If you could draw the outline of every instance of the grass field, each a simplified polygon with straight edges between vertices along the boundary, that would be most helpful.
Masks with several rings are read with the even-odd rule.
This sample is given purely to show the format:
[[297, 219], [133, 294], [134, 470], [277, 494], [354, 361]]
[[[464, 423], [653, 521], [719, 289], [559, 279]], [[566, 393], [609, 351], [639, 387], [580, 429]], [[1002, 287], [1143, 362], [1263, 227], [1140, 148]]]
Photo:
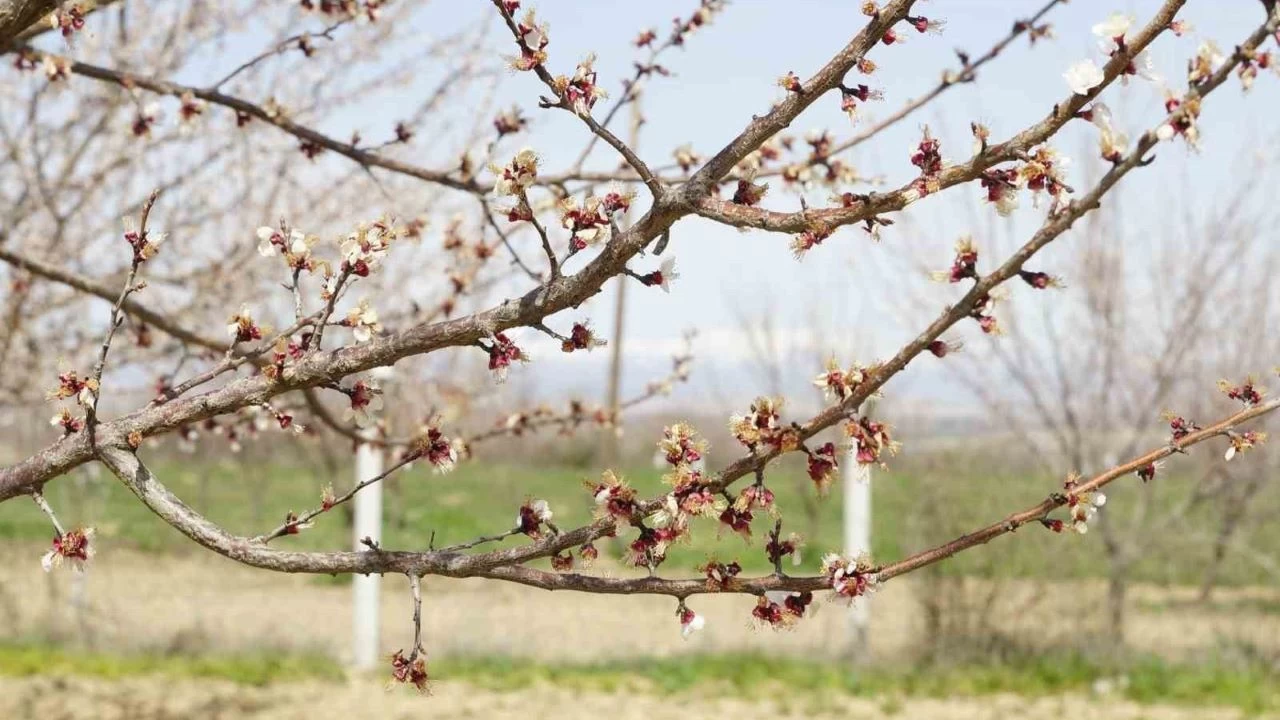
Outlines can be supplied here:
[[[1104, 632], [1099, 536], [1058, 535], [1031, 528], [938, 566], [943, 589], [918, 575], [891, 582], [873, 598], [872, 664], [851, 673], [842, 660], [845, 616], [830, 604], [789, 633], [748, 630], [749, 597], [707, 596], [694, 599], [709, 627], [690, 643], [679, 639], [670, 599], [551, 593], [497, 582], [428, 580], [424, 627], [431, 659], [434, 698], [381, 690], [382, 678], [353, 676], [343, 670], [350, 610], [347, 578], [285, 576], [249, 569], [205, 552], [157, 519], [112, 479], [77, 476], [49, 485], [47, 496], [67, 524], [95, 524], [102, 534], [79, 611], [70, 573], [44, 575], [37, 561], [50, 536], [46, 518], [29, 502], [0, 506], [0, 716], [81, 718], [360, 717], [375, 710], [384, 717], [588, 717], [648, 718], [731, 715], [741, 718], [985, 718], [1063, 714], [1112, 720], [1264, 717], [1280, 711], [1280, 594], [1263, 568], [1231, 556], [1223, 570], [1224, 590], [1209, 604], [1195, 602], [1194, 587], [1207, 549], [1194, 537], [1171, 534], [1152, 538], [1152, 553], [1137, 569], [1123, 653], [1093, 652]], [[509, 528], [520, 503], [530, 496], [550, 500], [562, 527], [590, 518], [586, 469], [472, 463], [444, 477], [414, 469], [388, 483], [386, 546], [404, 549], [456, 543]], [[875, 474], [875, 556], [887, 561], [1040, 500], [1058, 481], [1030, 474], [979, 472], [980, 463], [934, 457]], [[235, 533], [258, 534], [275, 526], [287, 511], [313, 507], [327, 478], [298, 467], [188, 464], [162, 460], [152, 465], [178, 495]], [[923, 600], [937, 591], [974, 596], [1000, 624], [1000, 642], [977, 653], [924, 658]], [[822, 552], [840, 546], [839, 487], [807, 517], [812, 488], [786, 465], [770, 477], [788, 526], [809, 536], [803, 571], [813, 571]], [[750, 545], [733, 535], [718, 537], [716, 523], [700, 520], [692, 543], [674, 547], [662, 574], [687, 577], [709, 556], [741, 560], [750, 572], [768, 571], [762, 548], [767, 521], [759, 521]], [[383, 581], [383, 648], [403, 646], [410, 611], [403, 577]], [[298, 536], [281, 538], [280, 547], [346, 548], [351, 539], [342, 517], [335, 513]], [[1138, 494], [1162, 489], [1133, 482], [1114, 489], [1105, 512], [1128, 512]], [[663, 488], [656, 470], [635, 467], [626, 476], [647, 495]], [[1280, 547], [1280, 529], [1271, 524], [1246, 538], [1256, 548]], [[599, 573], [625, 573], [603, 543]], [[1182, 482], [1171, 472], [1161, 483]]]

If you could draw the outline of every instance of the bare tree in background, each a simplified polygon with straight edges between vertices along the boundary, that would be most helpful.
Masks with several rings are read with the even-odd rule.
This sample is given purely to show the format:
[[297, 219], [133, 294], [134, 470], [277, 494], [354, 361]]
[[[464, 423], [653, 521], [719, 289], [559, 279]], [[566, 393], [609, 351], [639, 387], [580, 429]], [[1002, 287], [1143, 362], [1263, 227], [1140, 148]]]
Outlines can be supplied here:
[[[983, 401], [997, 430], [1011, 435], [1045, 471], [1053, 472], [1064, 463], [1088, 470], [1130, 455], [1159, 434], [1154, 422], [1167, 408], [1185, 408], [1200, 417], [1219, 409], [1199, 392], [1205, 377], [1230, 374], [1234, 367], [1264, 367], [1280, 355], [1280, 344], [1266, 333], [1239, 333], [1241, 317], [1264, 328], [1280, 321], [1270, 282], [1280, 261], [1280, 252], [1266, 235], [1277, 219], [1265, 189], [1269, 163], [1256, 157], [1242, 161], [1259, 182], [1228, 188], [1206, 217], [1196, 217], [1187, 209], [1143, 219], [1141, 225], [1125, 225], [1123, 218], [1134, 214], [1122, 198], [1089, 215], [1069, 253], [1057, 267], [1073, 291], [1065, 294], [1067, 302], [1032, 307], [1015, 302], [1002, 320], [1003, 336], [986, 343], [971, 342], [949, 367], [949, 375]], [[1151, 555], [1150, 537], [1186, 531], [1186, 514], [1200, 504], [1217, 498], [1223, 506], [1212, 559], [1205, 558], [1205, 588], [1210, 586], [1254, 496], [1272, 479], [1263, 460], [1248, 467], [1249, 478], [1230, 480], [1232, 468], [1219, 464], [1194, 466], [1197, 482], [1155, 485], [1146, 480], [1124, 506], [1099, 516], [1109, 586], [1107, 612], [1112, 640], [1123, 640], [1125, 595], [1135, 563]], [[1012, 243], [1003, 224], [987, 221], [973, 243], [1000, 249]]]
[[[842, 154], [978, 74], [1013, 41], [1045, 37], [1054, 0], [945, 74], [936, 89], [840, 142], [831, 132], [789, 143], [779, 134], [815, 103], [836, 104], [855, 121], [879, 92], [903, 39], [927, 43], [943, 22], [916, 13], [917, 0], [861, 3], [862, 27], [813, 75], [782, 74], [777, 102], [712, 153], [677, 147], [672, 165], [652, 166], [609, 128], [637, 84], [662, 78], [669, 51], [695, 40], [724, 8], [721, 0], [702, 0], [665, 31], [641, 31], [635, 70], [611, 104], [589, 57], [577, 63], [560, 55], [545, 23], [519, 0], [491, 1], [507, 53], [494, 49], [483, 27], [425, 44], [415, 29], [428, 22], [417, 4], [351, 0], [305, 0], [294, 7], [230, 4], [48, 3], [0, 0], [0, 40], [13, 62], [0, 128], [6, 159], [0, 256], [8, 268], [1, 364], [6, 405], [21, 406], [53, 386], [55, 441], [0, 471], [0, 501], [29, 497], [55, 528], [45, 567], [84, 566], [94, 549], [91, 529], [64, 526], [41, 490], [78, 467], [101, 462], [153, 513], [203, 547], [244, 564], [281, 572], [405, 574], [414, 604], [412, 642], [391, 660], [394, 679], [423, 688], [428, 678], [421, 629], [422, 577], [485, 577], [549, 589], [669, 595], [684, 632], [701, 627], [690, 597], [715, 591], [755, 595], [752, 617], [760, 625], [785, 628], [804, 617], [816, 591], [851, 601], [881, 584], [1028, 525], [1084, 532], [1105, 500], [1102, 488], [1129, 475], [1149, 476], [1163, 459], [1207, 440], [1241, 453], [1264, 439], [1243, 424], [1280, 407], [1248, 379], [1223, 388], [1241, 407], [1199, 427], [1183, 416], [1145, 451], [1136, 450], [1163, 395], [1151, 390], [1174, 377], [1180, 344], [1159, 355], [1169, 362], [1135, 373], [1092, 348], [1108, 394], [1136, 396], [1116, 418], [1135, 456], [1085, 478], [1067, 471], [1099, 466], [1083, 443], [1041, 502], [946, 542], [888, 563], [830, 554], [818, 576], [788, 576], [781, 563], [801, 542], [772, 517], [771, 462], [785, 454], [801, 456], [819, 490], [832, 483], [845, 450], [817, 436], [835, 427], [860, 464], [884, 464], [900, 445], [864, 404], [919, 357], [951, 358], [951, 330], [996, 334], [995, 296], [1008, 280], [1050, 292], [1053, 276], [1033, 267], [1040, 252], [1094, 212], [1122, 178], [1150, 164], [1159, 143], [1196, 143], [1211, 96], [1237, 77], [1247, 85], [1273, 63], [1268, 49], [1280, 21], [1273, 9], [1222, 46], [1184, 42], [1189, 72], [1167, 99], [1162, 120], [1129, 140], [1103, 112], [1098, 97], [1146, 71], [1146, 48], [1188, 33], [1178, 14], [1187, 0], [1168, 0], [1145, 22], [1114, 14], [1093, 28], [1105, 47], [1066, 70], [1063, 97], [1040, 119], [1000, 141], [994, 130], [974, 123], [974, 147], [950, 162], [927, 129], [903, 165], [906, 182], [869, 194]], [[533, 498], [517, 509], [513, 526], [449, 547], [386, 548], [370, 541], [362, 552], [288, 550], [289, 540], [371, 485], [416, 462], [446, 472], [484, 441], [542, 427], [614, 422], [609, 410], [572, 405], [567, 413], [507, 410], [497, 426], [468, 431], [437, 383], [405, 398], [418, 423], [386, 429], [376, 441], [398, 453], [386, 471], [343, 491], [317, 488], [317, 505], [251, 537], [234, 536], [184, 503], [144, 463], [149, 443], [209, 427], [233, 442], [274, 428], [266, 443], [285, 444], [302, 430], [350, 443], [382, 398], [368, 371], [396, 363], [408, 378], [463, 377], [454, 395], [484, 393], [468, 380], [475, 373], [499, 380], [538, 353], [587, 351], [602, 342], [574, 311], [615, 277], [636, 283], [636, 303], [674, 284], [684, 218], [785, 235], [797, 256], [817, 255], [835, 233], [887, 234], [907, 206], [961, 185], [981, 194], [994, 213], [1021, 199], [1040, 199], [1040, 226], [1018, 249], [993, 263], [962, 246], [948, 273], [968, 289], [887, 360], [861, 366], [850, 358], [821, 370], [828, 404], [813, 416], [783, 414], [779, 400], [763, 397], [729, 422], [743, 453], [714, 473], [695, 468], [706, 447], [693, 427], [674, 422], [657, 442], [670, 466], [668, 492], [647, 499], [608, 469], [589, 489], [596, 517], [575, 522]], [[668, 547], [704, 524], [756, 539], [775, 571], [756, 578], [714, 561], [686, 579], [658, 575]], [[587, 142], [575, 158], [510, 145], [534, 112], [563, 113], [580, 125]], [[1096, 182], [1070, 181], [1049, 142], [1068, 124], [1092, 121], [1103, 141]], [[573, 571], [594, 559], [598, 539], [623, 535], [635, 576], [611, 577]], [[485, 104], [490, 79], [504, 64], [524, 74], [526, 107], [491, 111]], [[382, 101], [389, 107], [353, 138], [325, 129]], [[1121, 300], [1101, 284], [1088, 295], [1099, 307], [1095, 323], [1119, 325]], [[820, 192], [831, 201], [776, 201], [768, 182]], [[634, 402], [661, 394], [688, 375], [684, 357]], [[622, 161], [619, 171], [587, 171], [585, 161], [597, 147]], [[227, 48], [248, 40], [261, 50], [240, 63], [220, 61]], [[437, 80], [434, 90], [404, 94], [399, 82], [427, 73]], [[528, 543], [485, 550], [481, 546], [521, 534]], [[1096, 278], [1118, 259], [1096, 252]], [[999, 345], [1016, 369], [1017, 337]], [[428, 154], [407, 149], [426, 134], [433, 139]], [[1047, 404], [1045, 416], [1081, 411]], [[475, 108], [460, 119], [438, 109]]]

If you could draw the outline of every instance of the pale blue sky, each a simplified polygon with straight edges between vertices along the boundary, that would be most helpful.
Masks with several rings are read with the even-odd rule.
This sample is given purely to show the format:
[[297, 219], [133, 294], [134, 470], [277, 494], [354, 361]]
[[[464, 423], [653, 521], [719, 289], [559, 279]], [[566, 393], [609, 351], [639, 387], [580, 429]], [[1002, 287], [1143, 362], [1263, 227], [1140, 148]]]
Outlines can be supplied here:
[[[857, 345], [860, 359], [887, 356], [919, 328], [898, 323], [892, 303], [882, 299], [903, 280], [885, 254], [924, 244], [940, 266], [948, 262], [950, 245], [958, 235], [975, 230], [968, 211], [982, 212], [976, 188], [961, 188], [912, 206], [877, 247], [859, 229], [845, 229], [800, 263], [791, 257], [785, 236], [739, 232], [695, 219], [678, 224], [671, 246], [682, 274], [669, 296], [632, 286], [627, 341], [636, 364], [671, 347], [682, 326], [698, 326], [704, 333], [700, 357], [727, 371], [739, 354], [738, 316], [771, 312], [780, 327], [802, 334], [816, 297], [832, 317], [833, 347]], [[652, 164], [669, 163], [672, 148], [689, 141], [698, 152], [713, 153], [780, 95], [773, 80], [790, 69], [806, 77], [842, 46], [863, 22], [856, 3], [845, 0], [737, 0], [681, 50], [670, 51], [661, 61], [678, 76], [649, 83], [644, 103], [647, 122], [639, 151]], [[926, 121], [943, 141], [944, 157], [962, 159], [970, 148], [969, 120], [980, 119], [991, 127], [993, 139], [1003, 139], [1042, 116], [1068, 92], [1061, 73], [1080, 58], [1102, 59], [1089, 28], [1113, 10], [1129, 11], [1143, 23], [1161, 3], [1076, 0], [1050, 13], [1057, 37], [1030, 48], [1023, 38], [982, 71], [979, 83], [952, 89], [944, 98], [848, 156], [867, 175], [885, 175], [893, 187], [915, 176], [907, 158]], [[1242, 152], [1272, 140], [1265, 128], [1279, 97], [1275, 76], [1265, 76], [1245, 98], [1234, 81], [1205, 104], [1203, 152], [1194, 155], [1179, 145], [1162, 146], [1157, 167], [1130, 175], [1121, 197], [1133, 222], [1145, 222], [1169, 203], [1212, 203], [1215, 186], [1227, 181]], [[866, 105], [868, 115], [885, 114], [933, 85], [941, 68], [955, 66], [953, 47], [980, 54], [1006, 32], [1015, 18], [1028, 16], [1043, 3], [1039, 0], [922, 2], [919, 12], [948, 21], [942, 37], [910, 34], [907, 44], [875, 49], [873, 57], [881, 66], [871, 83], [885, 91], [885, 101]], [[628, 43], [640, 28], [653, 26], [664, 32], [673, 15], [688, 13], [690, 2], [618, 3], [553, 0], [537, 4], [539, 15], [551, 24], [550, 68], [567, 73], [584, 53], [596, 51], [602, 85], [614, 91], [636, 54]], [[1256, 0], [1192, 1], [1180, 16], [1194, 24], [1193, 37], [1163, 37], [1151, 50], [1157, 71], [1178, 84], [1201, 36], [1229, 48], [1264, 19]], [[542, 89], [534, 77], [517, 73], [500, 88], [500, 104], [519, 103], [535, 121], [525, 141], [540, 150], [551, 172], [573, 161], [586, 134], [575, 119], [564, 113], [536, 110], [535, 99]], [[1104, 98], [1133, 135], [1162, 117], [1161, 91], [1145, 81], [1115, 87]], [[1077, 188], [1087, 187], [1086, 174], [1099, 172], [1093, 128], [1079, 122], [1054, 143], [1076, 160], [1069, 177]], [[791, 129], [800, 136], [810, 129], [829, 128], [839, 138], [854, 132], [833, 95], [800, 118]], [[605, 356], [566, 358], [577, 386], [590, 393], [598, 386]], [[711, 372], [721, 398], [739, 403], [756, 391], [724, 372]], [[1014, 238], [1028, 236], [1044, 213], [1023, 202], [1010, 227]], [[946, 379], [918, 366], [898, 387], [935, 390]], [[487, 2], [455, 2], [446, 11], [458, 23], [492, 10]], [[602, 330], [609, 332], [612, 293], [605, 293], [588, 308]], [[794, 210], [796, 197], [777, 191], [764, 204]], [[603, 145], [594, 156], [600, 167], [611, 167], [617, 160]], [[952, 297], [948, 288], [935, 288], [939, 309]], [[563, 381], [563, 369], [546, 369], [547, 375]], [[1053, 248], [1040, 264], [1052, 270]], [[793, 369], [802, 378], [812, 374], [807, 366]], [[495, 34], [495, 41], [505, 50], [508, 38]]]

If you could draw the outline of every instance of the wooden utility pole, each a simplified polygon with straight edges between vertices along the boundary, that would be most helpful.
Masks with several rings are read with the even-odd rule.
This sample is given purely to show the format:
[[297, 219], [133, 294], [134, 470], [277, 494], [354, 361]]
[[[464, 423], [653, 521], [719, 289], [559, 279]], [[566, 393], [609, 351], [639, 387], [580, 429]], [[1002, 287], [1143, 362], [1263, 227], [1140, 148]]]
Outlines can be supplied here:
[[[614, 330], [611, 339], [611, 355], [606, 397], [606, 405], [615, 423], [619, 422], [621, 407], [621, 386], [623, 366], [623, 344], [625, 323], [626, 291], [629, 280], [624, 276], [619, 276], [615, 282]], [[631, 119], [628, 142], [633, 151], [638, 149], [639, 132], [643, 122], [640, 103], [640, 90], [638, 86], [631, 90], [633, 97], [631, 101]], [[618, 462], [620, 455], [620, 439], [616, 429], [604, 434], [601, 451], [603, 465], [612, 466]], [[630, 218], [629, 209], [622, 222], [628, 222]]]

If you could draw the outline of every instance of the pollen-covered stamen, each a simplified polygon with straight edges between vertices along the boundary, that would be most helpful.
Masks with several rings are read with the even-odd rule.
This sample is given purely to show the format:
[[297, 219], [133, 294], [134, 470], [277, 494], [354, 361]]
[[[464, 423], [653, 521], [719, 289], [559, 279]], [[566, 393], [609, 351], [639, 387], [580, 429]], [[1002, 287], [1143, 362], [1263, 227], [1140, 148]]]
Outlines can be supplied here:
[[42, 557], [42, 567], [47, 572], [59, 567], [65, 562], [70, 564], [73, 570], [81, 573], [94, 554], [94, 549], [91, 542], [96, 530], [91, 528], [78, 528], [65, 532], [58, 533], [53, 539], [50, 550]]
[[855, 450], [855, 458], [858, 463], [865, 465], [882, 463], [882, 456], [886, 453], [891, 456], [896, 455], [902, 445], [891, 438], [889, 425], [873, 421], [864, 416], [854, 420], [849, 420], [845, 425], [845, 435], [850, 438]]
[[553, 515], [548, 503], [544, 500], [529, 499], [521, 506], [518, 513], [515, 526], [518, 531], [534, 539], [542, 537], [542, 526], [550, 522]]
[[911, 157], [911, 163], [920, 169], [921, 175], [911, 186], [921, 197], [936, 192], [940, 189], [940, 181], [938, 177], [943, 167], [943, 160], [940, 153], [940, 141], [932, 136], [927, 125], [923, 130], [923, 136], [921, 140], [913, 150]]
[[228, 322], [227, 331], [235, 343], [245, 342], [262, 339], [264, 332], [263, 328], [255, 322], [247, 305], [242, 305], [239, 312], [231, 316]]
[[573, 325], [569, 335], [562, 342], [562, 351], [567, 352], [572, 352], [576, 350], [591, 350], [597, 347], [606, 345], [606, 341], [598, 340], [586, 322], [578, 322]]
[[1240, 452], [1251, 449], [1263, 443], [1267, 438], [1266, 432], [1252, 431], [1247, 431], [1238, 433], [1234, 431], [1227, 431], [1227, 433], [1230, 444], [1224, 456], [1224, 460], [1229, 461]]
[[636, 491], [623, 480], [619, 478], [610, 470], [605, 470], [599, 483], [585, 483], [586, 487], [591, 491], [597, 506], [597, 516], [629, 521], [636, 513], [638, 509]]
[[528, 362], [529, 358], [505, 333], [497, 333], [492, 337], [490, 345], [486, 348], [489, 354], [488, 369], [492, 372], [499, 382], [505, 381], [508, 370], [513, 362]]
[[594, 68], [595, 55], [587, 55], [578, 65], [572, 78], [561, 76], [555, 77], [554, 86], [558, 94], [567, 105], [580, 115], [587, 115], [598, 100], [607, 96], [607, 92], [597, 84], [597, 74]]
[[84, 425], [83, 419], [74, 415], [68, 409], [64, 408], [52, 417], [50, 424], [56, 427], [61, 427], [63, 432], [64, 437], [72, 435], [83, 429]]
[[777, 85], [790, 93], [801, 94], [803, 91], [803, 86], [799, 77], [793, 72], [789, 71], [788, 73], [778, 79]]
[[865, 595], [875, 590], [877, 586], [877, 580], [874, 568], [868, 559], [862, 557], [855, 559], [832, 553], [823, 556], [821, 571], [833, 591], [839, 596], [851, 599]]
[[407, 452], [410, 457], [426, 459], [433, 467], [438, 474], [446, 474], [454, 468], [460, 456], [466, 452], [465, 445], [460, 441], [451, 441], [438, 426], [437, 420], [433, 419], [427, 421], [420, 426], [410, 442]]
[[1087, 534], [1089, 527], [1089, 523], [1095, 515], [1098, 509], [1105, 505], [1107, 498], [1103, 493], [1096, 491], [1075, 492], [1081, 481], [1079, 474], [1071, 473], [1064, 482], [1064, 487], [1066, 502], [1071, 521], [1068, 529], [1079, 534]]
[[1233, 385], [1230, 381], [1223, 379], [1218, 381], [1218, 387], [1228, 398], [1242, 402], [1247, 407], [1256, 406], [1262, 402], [1266, 392], [1266, 388], [1256, 384], [1254, 377], [1249, 375], [1240, 385]]
[[792, 251], [797, 259], [803, 258], [807, 251], [820, 244], [834, 233], [834, 228], [825, 224], [817, 222], [811, 222], [802, 233], [794, 238], [791, 244]]
[[702, 460], [708, 446], [707, 442], [699, 436], [696, 430], [690, 425], [686, 423], [675, 423], [664, 428], [663, 437], [658, 443], [658, 448], [667, 463], [675, 467], [698, 464]]

